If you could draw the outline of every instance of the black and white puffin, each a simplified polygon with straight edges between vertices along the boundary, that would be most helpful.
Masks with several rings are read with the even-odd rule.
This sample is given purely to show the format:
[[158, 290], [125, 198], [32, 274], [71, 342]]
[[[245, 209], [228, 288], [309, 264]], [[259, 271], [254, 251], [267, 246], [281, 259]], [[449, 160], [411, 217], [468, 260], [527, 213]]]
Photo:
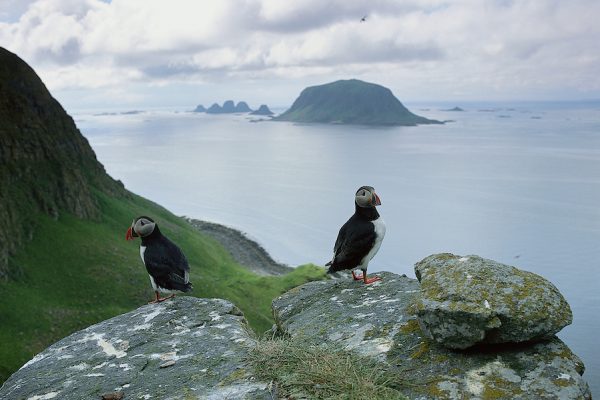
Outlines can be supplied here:
[[[188, 292], [193, 289], [189, 279], [189, 264], [182, 250], [161, 233], [159, 228], [155, 221], [148, 217], [144, 216], [140, 216], [133, 221], [126, 234], [126, 240], [132, 240], [137, 237], [141, 237], [140, 255], [149, 275], [152, 287], [155, 292], [155, 299], [148, 303], [157, 303], [171, 298], [175, 296], [174, 291]], [[165, 297], [160, 297], [159, 292], [171, 294]]]
[[[332, 260], [326, 264], [329, 268], [328, 273], [350, 269], [354, 280], [363, 280], [366, 285], [382, 279], [379, 277], [367, 278], [368, 263], [375, 255], [379, 249], [386, 232], [386, 226], [375, 207], [381, 205], [381, 201], [374, 188], [370, 186], [361, 186], [355, 194], [355, 213], [340, 229], [334, 248], [334, 255]], [[356, 276], [354, 269], [362, 269], [362, 276]]]

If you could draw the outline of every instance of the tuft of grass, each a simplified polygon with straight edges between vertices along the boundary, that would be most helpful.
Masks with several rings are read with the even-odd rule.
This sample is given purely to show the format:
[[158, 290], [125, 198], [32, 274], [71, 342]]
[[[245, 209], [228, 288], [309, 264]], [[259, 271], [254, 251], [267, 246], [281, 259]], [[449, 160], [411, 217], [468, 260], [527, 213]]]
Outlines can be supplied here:
[[274, 383], [278, 389], [278, 396], [284, 398], [335, 399], [395, 399], [393, 400], [406, 399], [397, 388], [403, 385], [398, 375], [387, 370], [384, 365], [373, 360], [342, 349], [330, 344], [313, 345], [300, 338], [276, 338], [272, 339], [260, 339], [248, 359], [253, 367], [257, 378]]

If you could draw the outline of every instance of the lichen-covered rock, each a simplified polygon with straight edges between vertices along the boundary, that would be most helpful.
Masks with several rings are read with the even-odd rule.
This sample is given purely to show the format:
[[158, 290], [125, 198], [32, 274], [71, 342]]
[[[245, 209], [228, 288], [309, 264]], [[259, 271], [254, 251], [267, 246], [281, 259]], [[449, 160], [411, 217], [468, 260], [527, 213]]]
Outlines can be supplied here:
[[569, 305], [555, 286], [541, 276], [474, 255], [463, 257], [447, 253], [429, 256], [415, 265], [415, 272], [421, 284], [421, 297], [418, 303], [418, 319], [424, 332], [435, 341], [447, 347], [459, 349], [464, 349], [479, 343], [495, 343], [520, 342], [551, 338], [565, 326], [572, 322], [572, 315]]
[[584, 366], [581, 360], [557, 337], [533, 344], [512, 344], [489, 345], [462, 351], [449, 349], [432, 342], [424, 336], [417, 321], [413, 319], [403, 327], [395, 339], [395, 347], [388, 353], [387, 361], [403, 375], [407, 385], [405, 391], [409, 398], [428, 399], [562, 399], [592, 399], [589, 387], [582, 377]]
[[340, 343], [347, 349], [355, 349], [362, 354], [384, 359], [387, 352], [392, 348], [395, 336], [411, 317], [406, 309], [414, 303], [420, 287], [416, 280], [386, 272], [378, 274], [383, 280], [366, 286], [362, 281], [354, 281], [347, 279], [311, 282], [295, 288], [282, 295], [273, 301], [273, 312], [278, 329], [285, 334], [293, 336], [300, 335], [320, 341], [332, 341]]
[[0, 399], [96, 399], [121, 393], [125, 399], [217, 399], [230, 398], [241, 399], [272, 398], [266, 383], [255, 380], [244, 359], [255, 342], [247, 333], [245, 320], [241, 312], [230, 302], [218, 299], [199, 299], [191, 297], [177, 297], [176, 299], [157, 304], [143, 306], [136, 310], [113, 318], [87, 328], [59, 341], [36, 356], [8, 379], [0, 390]]
[[273, 309], [278, 329], [285, 334], [301, 338], [314, 344], [335, 343], [342, 347], [379, 360], [383, 366], [399, 374], [398, 381], [406, 383], [399, 389], [410, 399], [591, 399], [589, 389], [582, 377], [584, 368], [580, 359], [557, 337], [534, 344], [517, 344], [493, 345], [461, 351], [449, 349], [430, 341], [422, 332], [416, 319], [416, 305], [419, 295], [419, 283], [413, 279], [385, 272], [380, 274], [384, 281], [368, 285], [348, 279], [313, 282], [295, 288], [274, 300]]

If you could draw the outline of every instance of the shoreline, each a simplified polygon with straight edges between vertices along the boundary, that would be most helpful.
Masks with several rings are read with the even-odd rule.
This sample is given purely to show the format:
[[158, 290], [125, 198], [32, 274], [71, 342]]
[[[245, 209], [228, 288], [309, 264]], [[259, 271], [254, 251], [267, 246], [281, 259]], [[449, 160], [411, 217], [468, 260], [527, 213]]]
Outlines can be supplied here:
[[188, 217], [183, 217], [191, 226], [201, 233], [211, 237], [222, 245], [240, 265], [257, 274], [265, 276], [283, 275], [293, 270], [293, 268], [285, 264], [275, 261], [265, 249], [258, 243], [247, 236], [244, 232], [216, 223], [196, 219]]

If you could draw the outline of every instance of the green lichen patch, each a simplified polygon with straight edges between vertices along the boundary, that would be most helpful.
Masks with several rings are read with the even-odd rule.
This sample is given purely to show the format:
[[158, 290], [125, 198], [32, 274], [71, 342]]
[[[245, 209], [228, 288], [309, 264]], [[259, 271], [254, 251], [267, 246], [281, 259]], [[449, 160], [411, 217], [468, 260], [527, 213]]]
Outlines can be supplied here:
[[411, 319], [404, 324], [400, 327], [400, 331], [404, 334], [411, 334], [421, 332], [421, 329], [416, 319]]

